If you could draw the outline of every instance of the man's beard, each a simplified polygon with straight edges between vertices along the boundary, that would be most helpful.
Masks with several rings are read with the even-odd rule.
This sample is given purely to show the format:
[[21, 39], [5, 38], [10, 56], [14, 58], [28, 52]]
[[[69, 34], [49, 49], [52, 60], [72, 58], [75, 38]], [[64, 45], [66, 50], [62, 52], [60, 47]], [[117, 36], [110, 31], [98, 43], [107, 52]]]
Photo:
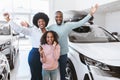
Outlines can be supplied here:
[[60, 25], [62, 24], [62, 20], [60, 23], [56, 21], [57, 25], [61, 26]]
[[57, 25], [61, 25], [61, 23], [57, 23]]

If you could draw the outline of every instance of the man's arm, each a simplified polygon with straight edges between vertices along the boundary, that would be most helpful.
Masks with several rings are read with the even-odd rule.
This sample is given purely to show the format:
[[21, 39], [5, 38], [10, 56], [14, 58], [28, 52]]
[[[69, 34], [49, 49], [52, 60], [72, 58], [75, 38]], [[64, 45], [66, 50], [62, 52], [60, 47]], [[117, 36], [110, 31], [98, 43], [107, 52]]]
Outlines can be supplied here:
[[97, 10], [98, 8], [98, 4], [95, 5], [95, 6], [90, 9], [90, 13], [84, 18], [81, 20], [77, 22], [69, 22], [67, 25], [67, 23], [65, 24], [69, 27], [65, 27], [69, 30], [72, 30], [73, 29], [81, 26], [87, 22], [93, 15]]

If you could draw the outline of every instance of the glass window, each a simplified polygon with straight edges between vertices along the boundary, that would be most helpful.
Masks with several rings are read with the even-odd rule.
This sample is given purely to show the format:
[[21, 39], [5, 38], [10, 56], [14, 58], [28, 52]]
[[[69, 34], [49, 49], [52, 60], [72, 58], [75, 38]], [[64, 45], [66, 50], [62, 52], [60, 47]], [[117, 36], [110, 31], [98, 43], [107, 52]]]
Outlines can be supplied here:
[[32, 17], [35, 13], [40, 12], [46, 12], [44, 13], [49, 14], [49, 1], [47, 0], [0, 0], [0, 7], [1, 5], [0, 10], [0, 20], [4, 20], [3, 16], [3, 12], [10, 12], [13, 16], [15, 19], [21, 18], [22, 19], [27, 21], [31, 24]]
[[29, 17], [30, 19], [29, 14], [16, 14], [14, 15], [14, 19], [17, 23], [18, 21], [18, 25], [21, 21], [25, 21], [30, 22], [29, 19], [30, 21]]

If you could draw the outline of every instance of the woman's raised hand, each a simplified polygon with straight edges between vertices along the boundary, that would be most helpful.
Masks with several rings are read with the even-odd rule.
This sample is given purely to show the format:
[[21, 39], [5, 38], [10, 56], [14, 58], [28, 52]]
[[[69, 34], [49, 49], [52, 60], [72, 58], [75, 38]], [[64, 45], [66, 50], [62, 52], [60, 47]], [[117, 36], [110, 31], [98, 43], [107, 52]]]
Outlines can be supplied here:
[[25, 21], [21, 21], [20, 25], [21, 24], [22, 25], [20, 26], [29, 27], [29, 24]]
[[3, 14], [4, 17], [7, 22], [11, 21], [10, 20], [10, 14], [6, 12], [6, 13]]

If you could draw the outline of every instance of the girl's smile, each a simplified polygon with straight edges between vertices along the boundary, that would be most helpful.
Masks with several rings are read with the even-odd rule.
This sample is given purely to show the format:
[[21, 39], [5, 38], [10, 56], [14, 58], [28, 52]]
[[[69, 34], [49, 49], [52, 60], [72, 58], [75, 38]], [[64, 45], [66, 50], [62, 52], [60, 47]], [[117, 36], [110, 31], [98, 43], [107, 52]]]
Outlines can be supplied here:
[[47, 44], [52, 45], [54, 41], [54, 37], [52, 33], [50, 31], [47, 35], [46, 39], [47, 43]]

